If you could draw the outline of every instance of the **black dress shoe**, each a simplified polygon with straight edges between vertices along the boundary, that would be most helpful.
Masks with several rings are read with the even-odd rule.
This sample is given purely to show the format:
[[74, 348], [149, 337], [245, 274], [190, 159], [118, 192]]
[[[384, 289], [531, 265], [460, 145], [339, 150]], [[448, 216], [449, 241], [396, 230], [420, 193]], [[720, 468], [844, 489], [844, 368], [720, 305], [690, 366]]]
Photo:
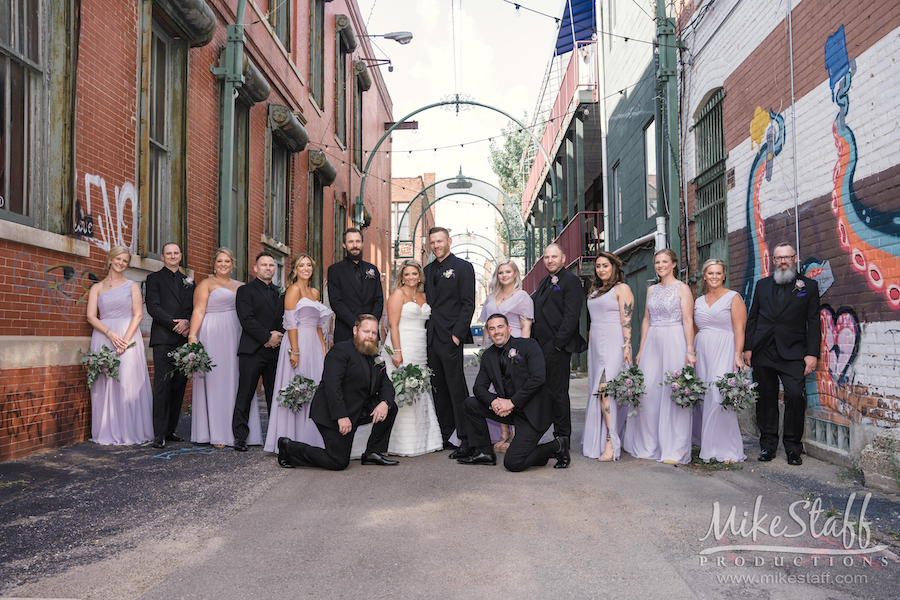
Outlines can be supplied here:
[[776, 454], [774, 450], [761, 450], [758, 457], [758, 461], [763, 462], [767, 462], [773, 460]]
[[286, 437], [280, 437], [277, 441], [277, 448], [278, 452], [277, 459], [279, 466], [286, 468], [294, 468], [289, 459], [286, 447], [287, 442], [292, 441]]
[[443, 444], [443, 449], [446, 450], [455, 450], [459, 447], [458, 446], [449, 441], [444, 441]]
[[802, 465], [802, 459], [799, 452], [787, 452], [787, 461], [789, 465]]
[[567, 468], [570, 464], [571, 460], [569, 448], [569, 436], [561, 436], [556, 438], [560, 445], [560, 450], [556, 453], [557, 462], [553, 467], [559, 469]]
[[466, 447], [460, 446], [447, 457], [453, 459], [460, 459], [469, 457], [476, 453], [472, 450]]
[[165, 437], [161, 436], [156, 438], [155, 438], [153, 443], [152, 446], [154, 448], [164, 448], [166, 443]]
[[361, 465], [370, 465], [389, 466], [398, 465], [400, 461], [392, 460], [386, 458], [380, 454], [372, 452], [374, 453], [363, 454], [361, 458]]
[[249, 448], [245, 440], [236, 440], [234, 446], [235, 451], [243, 452], [247, 452]]
[[185, 440], [173, 433], [170, 433], [165, 436], [165, 440], [171, 442], [182, 442]]
[[488, 455], [482, 451], [478, 451], [478, 452], [462, 458], [460, 458], [456, 461], [460, 464], [485, 465], [496, 465], [496, 454], [492, 452]]

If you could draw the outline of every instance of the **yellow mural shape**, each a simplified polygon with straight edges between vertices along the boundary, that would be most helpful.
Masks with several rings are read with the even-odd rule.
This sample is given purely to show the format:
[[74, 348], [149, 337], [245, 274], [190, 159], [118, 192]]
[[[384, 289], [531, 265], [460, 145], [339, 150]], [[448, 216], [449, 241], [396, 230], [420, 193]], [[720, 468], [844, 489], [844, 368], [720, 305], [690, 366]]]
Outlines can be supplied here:
[[758, 105], [755, 110], [754, 117], [750, 125], [751, 143], [751, 149], [756, 149], [758, 150], [765, 135], [766, 130], [771, 120], [768, 111], [764, 110]]

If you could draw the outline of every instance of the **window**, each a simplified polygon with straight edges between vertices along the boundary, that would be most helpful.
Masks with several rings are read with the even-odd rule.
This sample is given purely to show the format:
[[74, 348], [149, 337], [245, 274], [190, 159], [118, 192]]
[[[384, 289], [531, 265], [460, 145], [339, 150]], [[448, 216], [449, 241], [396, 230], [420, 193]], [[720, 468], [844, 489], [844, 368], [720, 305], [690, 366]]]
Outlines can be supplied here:
[[362, 170], [364, 166], [363, 139], [363, 91], [359, 77], [354, 77], [354, 94], [353, 141], [353, 160], [358, 169]]
[[412, 215], [408, 214], [405, 221], [402, 220], [405, 212], [409, 206], [409, 203], [395, 202], [392, 205], [392, 233], [394, 237], [402, 241], [406, 241], [410, 240], [410, 222]]
[[234, 113], [235, 123], [233, 140], [232, 189], [232, 205], [235, 210], [235, 218], [231, 221], [233, 229], [226, 237], [225, 232], [220, 232], [220, 243], [232, 249], [237, 258], [234, 274], [235, 278], [246, 282], [248, 275], [248, 225], [249, 183], [249, 145], [250, 107], [242, 101], [236, 100]]
[[612, 193], [614, 201], [614, 211], [615, 216], [614, 225], [614, 235], [616, 240], [622, 236], [623, 214], [622, 197], [620, 180], [619, 175], [619, 162], [616, 162], [612, 171]]
[[342, 35], [336, 34], [335, 71], [335, 111], [334, 118], [335, 136], [342, 144], [346, 144], [346, 117], [347, 103], [346, 98], [347, 76], [347, 50], [342, 40]]
[[309, 178], [310, 182], [309, 220], [308, 227], [308, 252], [315, 262], [313, 280], [317, 286], [321, 287], [323, 268], [323, 259], [324, 191], [324, 185], [317, 176], [311, 174]]
[[723, 102], [726, 92], [719, 88], [697, 114], [694, 124], [691, 128], [695, 136], [695, 152], [697, 159], [697, 175], [695, 179], [695, 197], [694, 218], [696, 225], [696, 231], [698, 266], [713, 256], [727, 261], [727, 186], [726, 159], [723, 123]]
[[309, 53], [309, 87], [311, 96], [320, 109], [324, 106], [324, 42], [325, 20], [325, 0], [310, 0]]
[[290, 153], [284, 146], [272, 139], [271, 148], [269, 195], [267, 209], [267, 233], [269, 237], [279, 242], [287, 243], [289, 235], [289, 221], [288, 198], [290, 187]]
[[657, 157], [655, 121], [651, 120], [644, 130], [645, 164], [645, 171], [646, 175], [645, 182], [646, 214], [646, 218], [652, 218], [657, 214], [658, 208], [657, 165]]
[[184, 157], [186, 98], [184, 81], [187, 65], [187, 42], [172, 35], [157, 17], [152, 17], [148, 33], [150, 37], [149, 56], [144, 59], [144, 76], [147, 92], [142, 98], [148, 115], [146, 150], [143, 154], [141, 169], [141, 186], [146, 189], [148, 202], [141, 206], [141, 254], [160, 256], [163, 244], [173, 240], [183, 245], [183, 226], [181, 217], [184, 211], [185, 197], [184, 171], [185, 161]]
[[347, 220], [347, 196], [346, 192], [341, 192], [340, 200], [336, 191], [335, 193], [334, 243], [333, 262], [339, 262], [343, 257], [344, 251], [342, 247], [344, 229], [348, 227]]
[[276, 36], [282, 43], [285, 49], [290, 53], [290, 12], [291, 2], [288, 0], [270, 0], [270, 7], [274, 4], [274, 8], [270, 8], [269, 18], [271, 26], [272, 26]]

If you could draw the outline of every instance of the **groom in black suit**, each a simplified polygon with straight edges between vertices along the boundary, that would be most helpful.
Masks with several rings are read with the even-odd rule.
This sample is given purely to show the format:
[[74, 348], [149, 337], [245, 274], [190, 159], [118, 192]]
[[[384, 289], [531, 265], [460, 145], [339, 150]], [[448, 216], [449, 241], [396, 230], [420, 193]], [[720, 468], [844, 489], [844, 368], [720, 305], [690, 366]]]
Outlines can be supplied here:
[[331, 307], [335, 314], [334, 343], [352, 339], [352, 329], [358, 316], [362, 314], [371, 314], [380, 320], [384, 304], [381, 277], [375, 265], [362, 260], [363, 239], [360, 230], [356, 228], [349, 228], [344, 231], [342, 244], [346, 254], [343, 260], [330, 266], [327, 271], [328, 289], [328, 299]]
[[277, 440], [279, 466], [287, 468], [301, 466], [318, 467], [334, 471], [346, 469], [349, 464], [354, 435], [359, 425], [373, 422], [373, 426], [362, 461], [363, 465], [395, 466], [399, 461], [384, 459], [397, 411], [393, 385], [384, 368], [383, 360], [378, 357], [378, 322], [374, 315], [364, 315], [357, 318], [353, 331], [353, 339], [335, 344], [325, 357], [323, 376], [310, 406], [309, 416], [315, 423], [323, 439], [325, 448], [319, 448], [284, 437]]
[[[563, 248], [554, 242], [545, 247], [543, 259], [548, 275], [541, 281], [532, 297], [534, 302], [534, 323], [531, 336], [541, 345], [546, 365], [546, 381], [555, 403], [554, 416], [554, 435], [571, 437], [571, 422], [569, 388], [571, 354], [583, 352], [588, 346], [579, 331], [579, 322], [584, 302], [583, 287], [580, 278], [566, 269], [566, 257]], [[555, 468], [567, 468], [568, 462], [561, 461], [556, 464]]]
[[545, 370], [543, 354], [537, 342], [531, 339], [511, 337], [507, 317], [498, 313], [490, 316], [484, 326], [493, 344], [484, 351], [479, 372], [473, 388], [474, 396], [464, 400], [465, 427], [460, 427], [463, 444], [457, 452], [460, 464], [496, 464], [496, 456], [491, 443], [486, 418], [515, 426], [515, 434], [505, 455], [504, 465], [508, 470], [517, 472], [534, 465], [545, 466], [551, 457], [557, 457], [557, 463], [569, 464], [569, 438], [561, 435], [552, 441], [539, 445], [540, 439], [553, 422], [553, 401], [545, 382]]
[[284, 303], [278, 287], [272, 283], [276, 268], [273, 255], [265, 250], [258, 254], [254, 268], [255, 280], [238, 288], [236, 295], [236, 310], [243, 331], [238, 345], [239, 379], [232, 424], [235, 441], [234, 450], [247, 451], [246, 439], [249, 433], [248, 421], [251, 404], [260, 378], [262, 376], [268, 412], [270, 416], [279, 349], [284, 332], [283, 323]]
[[[454, 407], [459, 407], [468, 395], [463, 363], [464, 343], [472, 343], [471, 322], [475, 306], [475, 284], [474, 269], [469, 262], [458, 258], [450, 252], [451, 240], [448, 230], [442, 227], [433, 227], [429, 232], [430, 248], [436, 259], [424, 267], [426, 297], [432, 309], [431, 317], [426, 323], [427, 341], [427, 364], [433, 371], [434, 404], [445, 449], [456, 448], [449, 440], [462, 415], [454, 413]], [[450, 458], [458, 458], [451, 453]]]
[[152, 318], [150, 345], [153, 351], [154, 365], [153, 408], [154, 437], [153, 448], [163, 448], [167, 441], [183, 441], [174, 434], [181, 411], [187, 380], [175, 367], [174, 360], [167, 355], [186, 342], [193, 306], [194, 283], [178, 269], [183, 255], [178, 245], [174, 243], [166, 243], [161, 251], [165, 266], [157, 272], [148, 275], [146, 281], [146, 303], [148, 312]]
[[779, 416], [779, 378], [784, 390], [784, 423], [782, 440], [789, 465], [802, 465], [801, 458], [806, 406], [805, 377], [815, 370], [820, 351], [821, 338], [818, 287], [816, 281], [798, 274], [796, 252], [790, 244], [780, 243], [773, 249], [774, 274], [760, 280], [756, 286], [745, 330], [744, 363], [753, 367], [753, 378], [759, 385], [759, 397], [757, 401], [757, 424], [760, 430], [760, 448], [759, 461], [771, 461], [775, 456], [778, 444]]

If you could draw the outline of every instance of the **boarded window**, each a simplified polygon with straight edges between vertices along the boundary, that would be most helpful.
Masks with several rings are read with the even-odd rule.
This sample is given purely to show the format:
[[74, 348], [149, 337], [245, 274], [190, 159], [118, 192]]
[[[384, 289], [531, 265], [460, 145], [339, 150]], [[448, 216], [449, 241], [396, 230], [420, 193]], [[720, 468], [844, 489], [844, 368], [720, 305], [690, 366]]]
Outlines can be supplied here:
[[713, 95], [699, 112], [691, 129], [694, 133], [697, 173], [695, 180], [695, 205], [693, 217], [696, 225], [697, 252], [698, 266], [710, 258], [719, 258], [727, 262], [727, 187], [726, 158], [723, 123], [723, 103], [725, 91], [720, 89]]
[[310, 94], [320, 109], [324, 107], [324, 48], [325, 14], [325, 0], [310, 0], [309, 49], [309, 84]]
[[324, 214], [324, 186], [318, 177], [310, 175], [310, 193], [308, 213], [309, 217], [308, 230], [308, 252], [315, 262], [313, 279], [315, 287], [321, 287], [323, 268]]
[[274, 7], [269, 13], [269, 19], [276, 36], [282, 43], [286, 50], [290, 53], [290, 20], [291, 2], [287, 0], [272, 0]]
[[335, 136], [342, 144], [346, 144], [346, 121], [347, 99], [346, 89], [347, 85], [347, 51], [340, 35], [336, 35], [335, 86], [335, 109], [334, 118]]
[[267, 206], [267, 235], [275, 240], [287, 244], [289, 235], [289, 225], [288, 196], [290, 188], [290, 152], [282, 145], [273, 139], [271, 148], [269, 196]]
[[354, 104], [353, 108], [354, 112], [353, 129], [353, 147], [352, 151], [354, 163], [358, 169], [362, 170], [364, 166], [363, 136], [363, 90], [358, 77], [354, 77]]

